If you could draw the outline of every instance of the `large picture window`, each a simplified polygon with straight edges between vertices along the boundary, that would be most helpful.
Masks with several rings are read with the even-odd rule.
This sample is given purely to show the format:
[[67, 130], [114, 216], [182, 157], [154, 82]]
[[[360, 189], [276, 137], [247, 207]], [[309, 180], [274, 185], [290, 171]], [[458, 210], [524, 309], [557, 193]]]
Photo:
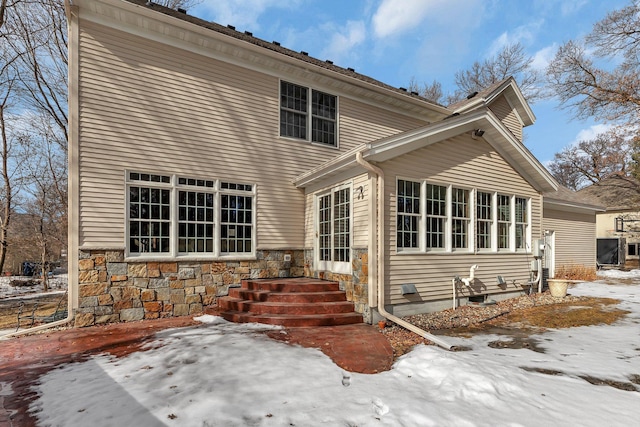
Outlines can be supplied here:
[[128, 203], [127, 218], [127, 253], [131, 256], [144, 256], [153, 254], [161, 256], [176, 257], [193, 255], [214, 257], [234, 254], [251, 255], [254, 249], [255, 229], [254, 210], [255, 186], [251, 184], [242, 184], [174, 176], [127, 172]]
[[398, 251], [413, 250], [449, 252], [491, 251], [506, 250], [512, 251], [527, 250], [530, 246], [530, 219], [528, 198], [470, 189], [459, 188], [451, 185], [441, 185], [425, 182], [397, 179], [396, 247]]
[[295, 138], [306, 140], [316, 143], [332, 146], [337, 146], [337, 96], [287, 82], [281, 80], [280, 95], [281, 99], [280, 124], [280, 135]]

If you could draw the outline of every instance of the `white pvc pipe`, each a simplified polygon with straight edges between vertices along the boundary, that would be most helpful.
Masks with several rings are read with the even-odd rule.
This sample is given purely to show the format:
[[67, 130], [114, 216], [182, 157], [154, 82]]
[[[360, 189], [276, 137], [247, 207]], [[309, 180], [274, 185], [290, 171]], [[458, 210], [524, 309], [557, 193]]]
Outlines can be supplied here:
[[356, 152], [356, 162], [377, 176], [377, 191], [378, 213], [376, 223], [378, 230], [377, 255], [377, 270], [378, 312], [387, 319], [435, 343], [439, 346], [448, 350], [452, 350], [453, 346], [445, 341], [416, 326], [409, 323], [390, 313], [388, 313], [384, 307], [384, 228], [384, 172], [379, 168], [364, 160], [361, 152]]

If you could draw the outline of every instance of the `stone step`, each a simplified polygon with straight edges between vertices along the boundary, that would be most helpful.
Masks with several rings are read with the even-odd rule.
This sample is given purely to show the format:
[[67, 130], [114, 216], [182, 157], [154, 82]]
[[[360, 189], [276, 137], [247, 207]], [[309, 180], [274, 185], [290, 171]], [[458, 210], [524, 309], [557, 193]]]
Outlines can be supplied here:
[[220, 314], [226, 320], [238, 323], [248, 323], [252, 322], [290, 327], [304, 327], [327, 326], [332, 326], [362, 323], [363, 319], [361, 314], [353, 312], [349, 313], [320, 314], [310, 315], [265, 314], [259, 314], [234, 311], [225, 311]]
[[339, 291], [339, 282], [326, 281], [317, 279], [311, 279], [297, 278], [295, 279], [273, 279], [251, 280], [243, 280], [241, 287], [242, 289], [267, 291], [288, 293], [299, 292], [316, 292]]
[[346, 301], [346, 295], [344, 291], [294, 292], [274, 292], [262, 290], [252, 290], [240, 288], [229, 288], [229, 296], [235, 298], [245, 300], [267, 302], [307, 303], [320, 302], [327, 302]]
[[293, 302], [266, 302], [245, 300], [231, 297], [223, 297], [218, 300], [218, 305], [222, 311], [238, 311], [259, 314], [280, 314], [307, 315], [341, 313], [349, 313], [354, 311], [354, 303], [345, 301], [301, 303]]

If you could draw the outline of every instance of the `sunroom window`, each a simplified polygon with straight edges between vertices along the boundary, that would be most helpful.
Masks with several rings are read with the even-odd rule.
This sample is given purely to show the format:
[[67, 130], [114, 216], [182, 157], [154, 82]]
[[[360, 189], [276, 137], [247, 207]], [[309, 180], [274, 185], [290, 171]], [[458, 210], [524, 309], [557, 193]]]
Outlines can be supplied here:
[[332, 146], [337, 146], [337, 97], [317, 90], [287, 82], [281, 80], [280, 95], [281, 100], [280, 113], [280, 135], [282, 136], [308, 140], [312, 142]]
[[153, 254], [160, 256], [175, 257], [194, 255], [200, 255], [216, 257], [231, 254], [252, 254], [254, 249], [255, 230], [254, 209], [255, 186], [251, 184], [222, 182], [217, 180], [128, 172], [127, 177], [128, 200], [127, 221], [127, 253], [131, 256], [142, 256]]
[[397, 179], [396, 246], [400, 253], [408, 249], [438, 252], [468, 252], [474, 250], [490, 251], [505, 250], [515, 251], [529, 248], [530, 221], [529, 204], [531, 199], [471, 189], [458, 188], [451, 185], [439, 185], [426, 182]]

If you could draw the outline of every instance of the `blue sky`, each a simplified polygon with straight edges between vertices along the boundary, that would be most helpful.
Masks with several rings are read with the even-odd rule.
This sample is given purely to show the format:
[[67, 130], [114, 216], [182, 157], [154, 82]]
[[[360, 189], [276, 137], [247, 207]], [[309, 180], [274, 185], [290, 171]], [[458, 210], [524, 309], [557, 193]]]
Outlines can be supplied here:
[[[397, 87], [406, 87], [412, 78], [419, 82], [441, 81], [445, 92], [454, 90], [454, 72], [469, 68], [473, 62], [493, 55], [506, 44], [520, 42], [533, 58], [535, 68], [544, 69], [560, 44], [572, 39], [578, 39], [590, 32], [592, 25], [612, 10], [621, 8], [628, 4], [626, 0], [325, 0], [205, 0], [189, 10], [190, 14], [225, 25], [234, 25], [238, 31], [250, 31], [257, 37], [270, 41], [279, 41], [283, 46], [298, 51], [304, 50], [314, 57], [333, 60], [336, 65], [353, 68], [357, 71]], [[579, 140], [591, 138], [607, 128], [605, 124], [596, 120], [578, 121], [569, 112], [558, 108], [558, 102], [552, 99], [532, 104], [537, 122], [525, 130], [527, 146], [543, 164], [552, 159], [555, 152]]]

